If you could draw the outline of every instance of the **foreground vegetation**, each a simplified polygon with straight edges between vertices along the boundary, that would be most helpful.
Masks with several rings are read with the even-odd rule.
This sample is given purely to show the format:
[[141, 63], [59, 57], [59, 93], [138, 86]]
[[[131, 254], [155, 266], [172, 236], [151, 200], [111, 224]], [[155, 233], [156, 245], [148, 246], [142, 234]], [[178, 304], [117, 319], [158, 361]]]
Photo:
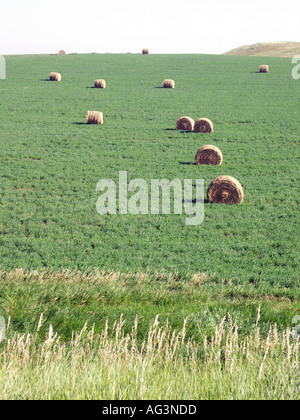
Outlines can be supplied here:
[[156, 273], [122, 274], [96, 271], [88, 273], [74, 272], [27, 271], [20, 269], [14, 271], [0, 273], [0, 306], [6, 320], [6, 339], [0, 343], [0, 398], [5, 399], [247, 399], [298, 399], [299, 342], [292, 337], [292, 319], [299, 309], [299, 296], [278, 289], [277, 295], [270, 295], [264, 288], [244, 283], [236, 285], [199, 273], [184, 279], [172, 274]]
[[222, 320], [210, 337], [204, 336], [200, 343], [185, 338], [188, 325], [185, 321], [182, 330], [177, 334], [168, 323], [160, 326], [158, 316], [148, 332], [147, 337], [139, 347], [137, 338], [138, 330], [138, 319], [133, 325], [130, 334], [125, 334], [123, 327], [123, 319], [113, 325], [112, 331], [114, 338], [110, 340], [108, 321], [100, 335], [95, 335], [94, 326], [88, 331], [86, 323], [81, 331], [73, 335], [69, 346], [63, 343], [50, 325], [45, 341], [39, 345], [35, 341], [42, 322], [42, 317], [35, 332], [24, 335], [18, 335], [11, 339], [0, 350], [0, 398], [5, 399], [149, 399], [283, 399], [296, 399], [298, 395], [299, 378], [298, 369], [299, 341], [291, 342], [289, 329], [279, 334], [275, 325], [271, 326], [265, 339], [260, 336], [258, 313], [255, 331], [243, 339], [239, 337], [238, 326], [234, 324], [230, 315]]

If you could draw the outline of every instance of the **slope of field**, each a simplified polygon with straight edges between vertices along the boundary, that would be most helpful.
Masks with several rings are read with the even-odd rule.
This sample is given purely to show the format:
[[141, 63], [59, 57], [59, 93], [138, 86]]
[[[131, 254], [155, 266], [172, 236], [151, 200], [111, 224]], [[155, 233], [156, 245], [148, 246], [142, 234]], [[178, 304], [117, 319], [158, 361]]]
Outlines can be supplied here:
[[[269, 58], [270, 74], [257, 74], [261, 59], [249, 57], [208, 56], [202, 55], [94, 55], [39, 56], [7, 56], [7, 80], [0, 80], [0, 172], [1, 182], [0, 201], [0, 261], [4, 270], [19, 267], [35, 269], [44, 267], [87, 270], [95, 268], [125, 272], [154, 271], [176, 272], [179, 277], [197, 272], [214, 273], [217, 280], [244, 281], [276, 290], [296, 287], [299, 258], [298, 247], [299, 163], [297, 156], [299, 137], [299, 114], [298, 101], [300, 84], [291, 77], [292, 66], [289, 59]], [[143, 178], [149, 185], [151, 179], [204, 179], [206, 188], [215, 177], [225, 174], [236, 177], [244, 187], [245, 197], [243, 204], [230, 206], [205, 203], [205, 220], [200, 226], [186, 226], [186, 215], [99, 215], [96, 210], [97, 198], [96, 185], [99, 180], [109, 178], [117, 182], [120, 170], [128, 172], [128, 179]], [[174, 131], [176, 120], [183, 115], [211, 118], [215, 128], [213, 134], [200, 134]], [[202, 144], [214, 144], [222, 150], [225, 162], [219, 167], [193, 165], [195, 153]], [[88, 126], [84, 124], [87, 110], [98, 110], [104, 113], [104, 126]], [[61, 72], [63, 78], [60, 83], [46, 81], [51, 71]], [[95, 78], [106, 78], [107, 89], [92, 89]], [[165, 78], [173, 78], [177, 84], [175, 89], [160, 89]]]
[[293, 57], [300, 54], [300, 42], [266, 42], [264, 43], [257, 43], [255, 44], [242, 46], [224, 53], [224, 55], [252, 56], [278, 57]]

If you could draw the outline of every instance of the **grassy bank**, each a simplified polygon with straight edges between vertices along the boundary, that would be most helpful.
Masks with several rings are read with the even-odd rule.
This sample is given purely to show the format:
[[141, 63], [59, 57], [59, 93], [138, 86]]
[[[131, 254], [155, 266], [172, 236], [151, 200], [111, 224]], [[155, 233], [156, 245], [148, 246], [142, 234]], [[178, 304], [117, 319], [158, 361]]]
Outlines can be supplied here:
[[79, 331], [87, 321], [89, 326], [95, 323], [96, 333], [103, 328], [107, 319], [113, 322], [119, 319], [121, 313], [126, 321], [124, 327], [127, 334], [137, 315], [139, 319], [139, 340], [143, 340], [156, 315], [160, 315], [161, 322], [169, 321], [175, 329], [179, 330], [184, 320], [188, 321], [187, 335], [199, 341], [204, 335], [211, 335], [223, 317], [230, 313], [235, 323], [239, 324], [239, 333], [243, 336], [253, 332], [255, 327], [258, 307], [261, 307], [260, 332], [266, 337], [270, 324], [276, 323], [280, 332], [292, 325], [292, 318], [299, 313], [299, 288], [294, 291], [278, 286], [272, 289], [246, 282], [236, 284], [202, 273], [181, 277], [175, 274], [159, 273], [153, 275], [149, 273], [129, 274], [96, 271], [87, 273], [66, 271], [56, 272], [46, 270], [28, 271], [19, 269], [8, 272], [0, 272], [0, 313], [6, 319], [11, 318], [11, 332], [25, 334], [35, 328], [42, 312], [45, 326], [40, 331], [42, 341], [50, 324], [64, 340], [71, 340], [72, 330]]

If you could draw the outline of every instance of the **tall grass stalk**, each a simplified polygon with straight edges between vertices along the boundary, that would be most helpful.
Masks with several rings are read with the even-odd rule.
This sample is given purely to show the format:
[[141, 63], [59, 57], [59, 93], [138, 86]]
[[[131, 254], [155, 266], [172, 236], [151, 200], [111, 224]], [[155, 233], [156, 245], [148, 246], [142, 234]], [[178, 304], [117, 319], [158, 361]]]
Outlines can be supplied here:
[[88, 327], [86, 322], [81, 331], [73, 333], [70, 343], [63, 342], [50, 324], [47, 334], [43, 342], [38, 341], [38, 331], [41, 327], [43, 318], [42, 314], [35, 332], [24, 334], [15, 334], [11, 337], [8, 327], [7, 338], [0, 345], [0, 399], [253, 399], [295, 399], [299, 397], [297, 385], [299, 341], [293, 340], [289, 328], [279, 334], [276, 324], [271, 325], [267, 337], [262, 336], [259, 329], [259, 313], [256, 330], [245, 337], [240, 337], [237, 325], [233, 323], [230, 315], [224, 317], [210, 337], [204, 336], [201, 343], [186, 337], [187, 322], [183, 324], [182, 330], [176, 333], [167, 322], [161, 326], [158, 315], [149, 329], [146, 339], [140, 345], [137, 340], [138, 326], [138, 317], [133, 324], [130, 334], [125, 334], [123, 326], [124, 322], [123, 316], [110, 327], [107, 320], [101, 334], [95, 334], [94, 326]]

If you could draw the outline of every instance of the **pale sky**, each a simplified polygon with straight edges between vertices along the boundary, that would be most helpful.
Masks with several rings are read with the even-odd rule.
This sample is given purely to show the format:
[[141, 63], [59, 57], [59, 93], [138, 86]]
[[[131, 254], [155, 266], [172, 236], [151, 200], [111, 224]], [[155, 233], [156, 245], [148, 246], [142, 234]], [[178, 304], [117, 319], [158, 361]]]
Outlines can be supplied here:
[[143, 0], [0, 0], [0, 55], [17, 54], [40, 54], [57, 53], [61, 48], [67, 52], [88, 53], [94, 52], [105, 53], [140, 53], [143, 48], [149, 48], [151, 53], [204, 53], [219, 54], [239, 46], [258, 42], [281, 41], [300, 41], [300, 0], [294, 0]]

